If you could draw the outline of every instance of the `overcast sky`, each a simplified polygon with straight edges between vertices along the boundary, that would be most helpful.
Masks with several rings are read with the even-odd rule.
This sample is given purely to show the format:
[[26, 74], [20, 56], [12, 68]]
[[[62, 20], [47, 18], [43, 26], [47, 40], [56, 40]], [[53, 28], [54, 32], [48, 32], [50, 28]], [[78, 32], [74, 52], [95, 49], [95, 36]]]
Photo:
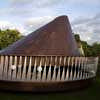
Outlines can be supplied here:
[[90, 44], [97, 41], [100, 42], [100, 0], [0, 0], [0, 28], [4, 29], [6, 28], [15, 29], [15, 28], [19, 30], [22, 33], [26, 35], [52, 20], [56, 17], [62, 15], [67, 15], [69, 18], [72, 28], [74, 32], [80, 34], [82, 40], [88, 41]]

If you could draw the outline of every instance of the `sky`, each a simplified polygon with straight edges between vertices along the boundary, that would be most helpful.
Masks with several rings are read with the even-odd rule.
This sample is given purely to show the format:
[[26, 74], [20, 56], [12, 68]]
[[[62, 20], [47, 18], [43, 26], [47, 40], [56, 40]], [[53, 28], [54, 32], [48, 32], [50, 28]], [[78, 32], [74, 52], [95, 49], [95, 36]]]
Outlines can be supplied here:
[[0, 0], [0, 27], [1, 29], [5, 29], [9, 28], [11, 29], [15, 29], [19, 30], [22, 34], [27, 35], [33, 31], [46, 24], [51, 21], [58, 16], [65, 15], [67, 15], [71, 24], [72, 29], [74, 33], [79, 34], [80, 34], [81, 40], [87, 41], [90, 45], [91, 44], [95, 42], [99, 42], [100, 44], [100, 0]]

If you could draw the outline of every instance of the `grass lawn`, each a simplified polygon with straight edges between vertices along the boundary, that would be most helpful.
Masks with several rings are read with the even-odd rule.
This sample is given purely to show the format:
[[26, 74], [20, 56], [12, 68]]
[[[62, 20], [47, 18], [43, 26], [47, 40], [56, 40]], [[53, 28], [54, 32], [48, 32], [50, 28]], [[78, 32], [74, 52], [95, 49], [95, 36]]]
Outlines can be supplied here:
[[89, 87], [82, 90], [73, 91], [61, 93], [49, 93], [47, 94], [48, 93], [42, 94], [27, 93], [18, 93], [4, 92], [0, 92], [0, 100], [100, 100], [100, 75], [97, 75], [96, 82], [92, 85]]

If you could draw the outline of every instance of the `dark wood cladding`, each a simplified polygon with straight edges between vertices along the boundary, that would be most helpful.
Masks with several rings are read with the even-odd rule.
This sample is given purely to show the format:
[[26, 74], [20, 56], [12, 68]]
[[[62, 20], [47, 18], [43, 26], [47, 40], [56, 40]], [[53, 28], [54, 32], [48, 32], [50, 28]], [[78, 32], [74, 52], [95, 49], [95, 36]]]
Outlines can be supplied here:
[[68, 19], [67, 16], [59, 16], [61, 17], [57, 17], [56, 19], [42, 27], [37, 30], [24, 38], [16, 42], [10, 46], [0, 52], [1, 55], [14, 55], [21, 56], [25, 55], [27, 56], [44, 55], [56, 55], [73, 56], [79, 56], [78, 47], [77, 49], [76, 43], [74, 37], [74, 35], [72, 33], [71, 27]]
[[1, 80], [0, 83], [0, 90], [15, 91], [17, 91], [20, 92], [18, 91], [23, 92], [54, 92], [58, 91], [56, 92], [61, 91], [59, 92], [63, 91], [67, 91], [77, 89], [81, 89], [91, 85], [94, 81], [93, 79], [96, 77], [92, 78], [91, 78], [83, 80], [70, 81], [60, 82], [51, 82], [53, 83], [47, 82], [42, 82], [44, 83], [40, 82], [41, 83], [36, 82], [32, 83], [34, 82], [23, 82], [9, 81], [5, 81]]

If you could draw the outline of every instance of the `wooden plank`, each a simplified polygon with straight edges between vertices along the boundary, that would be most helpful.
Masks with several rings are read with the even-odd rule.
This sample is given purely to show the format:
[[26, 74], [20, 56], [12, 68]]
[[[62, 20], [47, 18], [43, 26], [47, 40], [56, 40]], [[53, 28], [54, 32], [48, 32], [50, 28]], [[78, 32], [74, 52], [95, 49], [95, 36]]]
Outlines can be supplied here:
[[12, 66], [13, 57], [11, 55], [10, 58], [8, 71], [8, 80], [11, 80], [12, 76], [12, 70], [11, 66]]
[[52, 61], [52, 57], [51, 55], [50, 60], [49, 71], [48, 72], [47, 81], [51, 81], [51, 71]]
[[68, 79], [73, 80], [73, 69], [74, 61], [74, 57], [71, 57], [71, 67], [70, 65], [71, 69], [70, 67], [71, 71], [70, 74], [70, 78]]
[[37, 81], [41, 81], [41, 77], [42, 65], [41, 67], [42, 63], [42, 57], [39, 57], [39, 66], [37, 67], [38, 71], [37, 76]]
[[78, 57], [75, 57], [75, 67], [74, 74], [74, 78], [72, 79], [76, 80], [77, 78], [77, 73], [78, 61], [77, 62]]
[[46, 81], [46, 71], [47, 61], [47, 57], [46, 55], [45, 64], [42, 77], [42, 81]]
[[88, 58], [87, 61], [87, 68], [86, 66], [87, 74], [87, 80], [89, 77], [89, 69], [90, 59], [92, 58]]
[[67, 64], [68, 68], [67, 69], [66, 78], [64, 79], [69, 80], [69, 69], [71, 58], [72, 57], [68, 57], [68, 58], [67, 62], [68, 60]]
[[80, 77], [80, 58], [82, 57], [78, 57], [78, 71], [77, 78], [79, 81]]
[[80, 69], [81, 67], [80, 72], [80, 79], [82, 79], [82, 57], [80, 57], [80, 67], [81, 65]]
[[84, 67], [83, 71], [84, 70], [83, 74], [84, 76], [84, 80], [86, 77], [86, 57], [84, 57], [84, 63], [83, 61], [84, 65], [83, 67]]
[[22, 56], [20, 56], [19, 59], [18, 70], [17, 75], [17, 79], [20, 80], [21, 80], [21, 76], [22, 72], [21, 74], [22, 64]]
[[96, 76], [98, 64], [99, 58], [97, 56], [95, 59], [95, 76]]
[[62, 75], [61, 80], [64, 81], [65, 79], [65, 71], [66, 61], [66, 57], [64, 57], [64, 63]]
[[11, 66], [14, 66], [12, 74], [12, 80], [16, 80], [16, 75], [17, 69], [16, 71], [17, 67], [17, 56], [15, 56], [14, 59], [14, 65]]
[[58, 70], [57, 79], [57, 81], [60, 81], [60, 74], [61, 74], [60, 70], [62, 57], [61, 55], [59, 61], [59, 65], [58, 68], [59, 66]]
[[7, 80], [7, 76], [8, 64], [8, 56], [5, 56], [5, 60], [3, 73], [3, 79], [6, 80]]
[[32, 57], [30, 57], [29, 65], [28, 70], [27, 76], [27, 80], [30, 80], [31, 78], [31, 69], [32, 65], [31, 67], [32, 63]]
[[88, 57], [85, 57], [85, 62], [84, 66], [85, 78], [87, 78], [87, 69], [88, 61]]
[[82, 69], [83, 73], [82, 71], [83, 75], [82, 78], [85, 79], [85, 77], [84, 73], [85, 73], [84, 69], [84, 65], [85, 61], [84, 63], [85, 59], [86, 58], [82, 57]]
[[55, 62], [53, 74], [52, 81], [55, 81], [56, 79], [56, 73], [57, 61], [57, 55], [55, 58]]
[[87, 58], [87, 62], [86, 69], [86, 77], [88, 80], [88, 70], [89, 62], [89, 58]]
[[27, 56], [25, 56], [24, 60], [24, 64], [22, 74], [22, 80], [25, 80], [26, 78], [26, 72], [27, 60]]
[[85, 75], [85, 80], [87, 77], [87, 61], [88, 59], [89, 58], [85, 57], [85, 63], [84, 67]]
[[36, 67], [37, 61], [37, 57], [34, 57], [35, 62], [34, 63], [34, 67], [32, 75], [32, 81], [36, 81]]
[[3, 72], [4, 60], [4, 56], [0, 56], [0, 79], [2, 79]]

